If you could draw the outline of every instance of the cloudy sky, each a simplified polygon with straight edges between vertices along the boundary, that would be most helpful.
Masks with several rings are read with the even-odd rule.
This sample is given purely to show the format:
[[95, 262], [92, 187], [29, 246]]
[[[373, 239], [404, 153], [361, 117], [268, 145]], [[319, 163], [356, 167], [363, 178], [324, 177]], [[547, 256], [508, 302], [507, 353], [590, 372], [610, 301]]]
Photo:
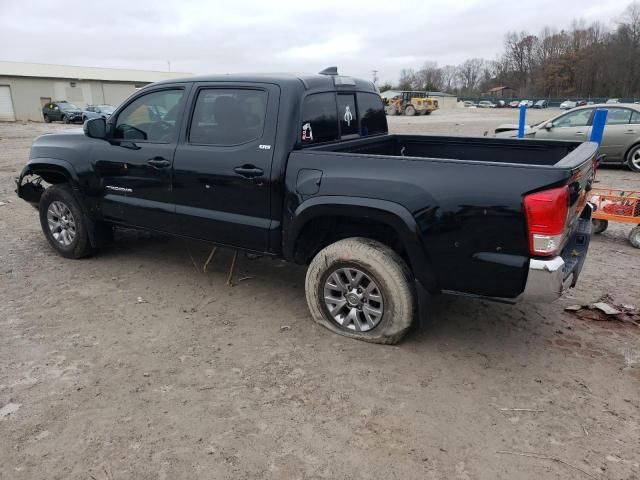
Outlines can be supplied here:
[[0, 0], [0, 60], [160, 70], [167, 70], [169, 60], [173, 71], [208, 73], [275, 71], [316, 72], [327, 66], [338, 65], [341, 73], [370, 78], [372, 69], [378, 70], [380, 79], [395, 81], [401, 68], [418, 67], [426, 60], [437, 61], [439, 65], [455, 64], [471, 57], [495, 58], [500, 51], [506, 30], [526, 30], [536, 34], [545, 24], [567, 29], [573, 19], [598, 20], [612, 26], [631, 0], [533, 0], [529, 1], [467, 0], [364, 1], [334, 0], [259, 1], [223, 0], [88, 0], [72, 2], [68, 0]]

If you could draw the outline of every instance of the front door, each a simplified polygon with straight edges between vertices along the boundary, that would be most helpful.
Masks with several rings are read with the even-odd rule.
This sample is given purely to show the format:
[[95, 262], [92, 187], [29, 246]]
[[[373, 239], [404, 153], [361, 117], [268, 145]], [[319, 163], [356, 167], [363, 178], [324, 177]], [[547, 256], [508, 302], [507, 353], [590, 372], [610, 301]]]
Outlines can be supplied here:
[[553, 120], [551, 128], [541, 128], [535, 131], [535, 139], [551, 139], [583, 142], [588, 140], [590, 132], [591, 119], [593, 114], [593, 109], [589, 108], [569, 112]]
[[271, 166], [275, 140], [279, 97], [279, 88], [273, 85], [258, 84], [238, 86], [219, 84], [201, 84], [194, 88], [191, 104], [190, 123], [176, 151], [173, 184], [177, 215], [181, 222], [181, 234], [257, 251], [266, 251], [268, 247], [268, 233], [271, 225], [270, 214]]
[[144, 93], [134, 98], [110, 120], [110, 141], [97, 144], [93, 151], [92, 160], [101, 182], [101, 209], [106, 219], [131, 225], [172, 232], [174, 219], [174, 204], [171, 194], [171, 170], [185, 102], [189, 92], [184, 85], [176, 86], [164, 86], [160, 89]]

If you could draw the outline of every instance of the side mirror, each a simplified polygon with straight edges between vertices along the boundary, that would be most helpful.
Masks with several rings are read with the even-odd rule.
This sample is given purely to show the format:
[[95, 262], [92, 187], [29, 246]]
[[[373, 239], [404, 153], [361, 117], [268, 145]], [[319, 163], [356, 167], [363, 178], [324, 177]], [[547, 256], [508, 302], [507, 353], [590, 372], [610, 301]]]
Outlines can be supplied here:
[[91, 138], [103, 139], [107, 139], [107, 133], [106, 122], [104, 118], [96, 118], [87, 120], [84, 124], [83, 128], [85, 135]]
[[554, 126], [552, 122], [549, 122], [545, 124], [544, 128], [547, 130], [551, 130], [553, 127]]

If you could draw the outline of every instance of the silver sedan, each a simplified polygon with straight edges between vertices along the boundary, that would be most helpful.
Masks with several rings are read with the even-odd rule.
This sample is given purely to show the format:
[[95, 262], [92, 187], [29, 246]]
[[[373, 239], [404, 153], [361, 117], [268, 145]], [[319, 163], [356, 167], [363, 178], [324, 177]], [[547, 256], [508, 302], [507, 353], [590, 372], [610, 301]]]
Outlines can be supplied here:
[[[525, 132], [526, 138], [567, 140], [578, 141], [588, 141], [591, 132], [593, 116], [596, 109], [608, 109], [607, 119], [600, 151], [605, 156], [604, 163], [617, 164], [624, 164], [634, 171], [640, 172], [640, 105], [634, 104], [598, 104], [574, 108], [538, 124], [526, 127]], [[517, 125], [501, 125], [494, 130], [497, 137], [517, 137]]]

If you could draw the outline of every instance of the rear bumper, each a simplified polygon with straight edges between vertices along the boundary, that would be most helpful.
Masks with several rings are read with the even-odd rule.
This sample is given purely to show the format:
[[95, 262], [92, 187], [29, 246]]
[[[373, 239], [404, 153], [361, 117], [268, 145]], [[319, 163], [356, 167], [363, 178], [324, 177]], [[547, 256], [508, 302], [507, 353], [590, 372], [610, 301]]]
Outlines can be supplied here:
[[550, 302], [556, 300], [569, 288], [575, 286], [587, 255], [591, 234], [591, 227], [592, 205], [587, 203], [574, 232], [562, 251], [562, 255], [547, 260], [531, 259], [529, 263], [529, 268], [525, 288], [518, 300], [537, 302]]
[[525, 289], [521, 296], [522, 300], [537, 302], [541, 302], [552, 301], [560, 297], [565, 290], [570, 287], [573, 280], [573, 273], [565, 279], [565, 263], [562, 257], [558, 256], [548, 260], [543, 260], [531, 259]]

